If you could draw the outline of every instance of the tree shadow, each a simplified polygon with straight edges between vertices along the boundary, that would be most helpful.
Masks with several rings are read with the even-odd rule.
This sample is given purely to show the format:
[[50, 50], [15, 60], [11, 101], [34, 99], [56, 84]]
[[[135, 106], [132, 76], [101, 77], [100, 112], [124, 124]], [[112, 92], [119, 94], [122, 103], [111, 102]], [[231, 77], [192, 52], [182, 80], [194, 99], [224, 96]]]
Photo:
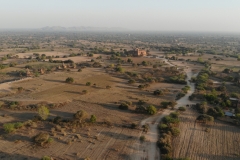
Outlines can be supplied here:
[[12, 160], [10, 159], [15, 160], [39, 160], [39, 158], [31, 156], [28, 156], [16, 153], [12, 154], [0, 151], [0, 159], [3, 160]]

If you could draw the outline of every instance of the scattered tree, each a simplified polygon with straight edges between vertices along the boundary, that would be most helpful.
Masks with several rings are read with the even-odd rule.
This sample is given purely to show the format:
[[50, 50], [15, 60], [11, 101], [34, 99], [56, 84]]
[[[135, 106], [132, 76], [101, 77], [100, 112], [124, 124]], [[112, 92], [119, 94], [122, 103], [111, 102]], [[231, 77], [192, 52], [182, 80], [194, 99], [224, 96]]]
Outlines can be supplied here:
[[49, 113], [49, 109], [45, 106], [41, 106], [40, 108], [39, 106], [38, 112], [39, 116], [44, 120], [46, 120], [48, 117]]
[[74, 81], [75, 80], [71, 77], [69, 77], [66, 79], [66, 83], [73, 83]]

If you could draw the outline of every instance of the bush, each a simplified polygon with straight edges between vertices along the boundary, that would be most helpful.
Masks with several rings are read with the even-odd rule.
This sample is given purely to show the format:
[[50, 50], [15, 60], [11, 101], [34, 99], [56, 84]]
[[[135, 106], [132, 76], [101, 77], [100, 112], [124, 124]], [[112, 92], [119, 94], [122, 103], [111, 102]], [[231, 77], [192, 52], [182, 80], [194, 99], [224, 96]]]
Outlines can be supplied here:
[[138, 126], [137, 125], [136, 123], [132, 123], [131, 126], [132, 129], [134, 129]]
[[143, 142], [147, 139], [146, 138], [145, 136], [140, 136], [140, 141]]
[[162, 131], [166, 131], [168, 128], [169, 127], [165, 124], [159, 124], [158, 128]]
[[47, 156], [45, 156], [40, 160], [51, 160], [51, 157]]
[[142, 105], [146, 103], [144, 100], [139, 100], [138, 103], [140, 105]]
[[186, 111], [186, 107], [181, 106], [181, 107], [178, 108], [179, 111]]
[[82, 69], [78, 69], [78, 72], [82, 72]]
[[117, 67], [116, 70], [116, 72], [119, 72], [123, 73], [124, 71], [125, 70], [121, 67]]
[[88, 115], [86, 111], [82, 110], [78, 110], [80, 111], [76, 111], [78, 112], [73, 115], [74, 119], [80, 120], [81, 123], [83, 119], [84, 120], [87, 116]]
[[196, 120], [201, 121], [205, 123], [209, 122], [213, 122], [214, 121], [214, 117], [204, 114], [200, 115], [199, 115]]
[[21, 92], [23, 91], [23, 87], [19, 87], [17, 88], [18, 92], [22, 93]]
[[49, 138], [49, 134], [47, 133], [40, 133], [34, 137], [34, 142], [36, 142], [38, 144], [42, 146], [46, 143], [48, 142]]
[[178, 118], [179, 114], [178, 112], [172, 112], [171, 114], [170, 112], [170, 116], [173, 118]]
[[73, 83], [74, 81], [75, 80], [71, 77], [69, 77], [65, 80], [67, 84], [68, 83]]
[[158, 89], [159, 90], [156, 90], [152, 93], [155, 95], [159, 95], [157, 96], [162, 95], [164, 94], [163, 91], [162, 91]]
[[174, 127], [172, 127], [171, 129], [170, 127], [171, 134], [175, 137], [179, 135], [180, 134], [180, 130], [178, 128]]
[[22, 127], [23, 127], [24, 124], [20, 122], [18, 122], [14, 124], [14, 128], [17, 129], [18, 129]]
[[91, 82], [87, 82], [86, 85], [87, 86], [91, 86]]
[[83, 94], [87, 94], [89, 92], [87, 90], [83, 90], [82, 92]]
[[165, 108], [164, 109], [168, 108], [169, 104], [169, 102], [161, 102], [161, 108]]
[[112, 87], [108, 85], [107, 84], [106, 89], [110, 89]]
[[179, 119], [178, 118], [174, 118], [170, 116], [165, 116], [162, 120], [163, 123], [168, 124], [178, 124], [179, 123]]
[[95, 123], [97, 119], [95, 115], [91, 115], [90, 121], [91, 123]]
[[127, 82], [130, 84], [136, 83], [135, 82], [135, 80], [132, 79]]
[[53, 119], [53, 123], [58, 124], [62, 121], [62, 118], [59, 116], [58, 116]]
[[51, 143], [55, 140], [53, 138], [49, 138], [47, 141], [47, 143]]
[[44, 120], [46, 120], [49, 114], [49, 109], [47, 107], [43, 106], [42, 106], [38, 109], [38, 113], [40, 117]]
[[155, 106], [151, 105], [150, 104], [147, 108], [147, 110], [148, 114], [153, 115], [158, 112], [157, 111], [157, 110]]
[[6, 133], [10, 133], [15, 131], [15, 124], [13, 123], [7, 123], [3, 125], [4, 130]]
[[124, 110], [128, 110], [129, 106], [125, 103], [121, 103], [119, 107], [119, 109]]

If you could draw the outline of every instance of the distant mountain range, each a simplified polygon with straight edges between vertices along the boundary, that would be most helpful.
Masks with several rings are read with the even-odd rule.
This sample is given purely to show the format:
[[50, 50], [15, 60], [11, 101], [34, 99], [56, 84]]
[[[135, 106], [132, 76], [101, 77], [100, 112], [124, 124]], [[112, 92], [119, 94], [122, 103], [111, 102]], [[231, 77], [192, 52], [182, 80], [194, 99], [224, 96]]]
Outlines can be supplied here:
[[87, 26], [73, 27], [66, 27], [56, 26], [52, 26], [50, 27], [49, 26], [41, 28], [41, 30], [46, 31], [126, 31], [127, 29], [115, 27], [108, 28], [106, 27], [87, 27], [89, 26], [85, 27]]

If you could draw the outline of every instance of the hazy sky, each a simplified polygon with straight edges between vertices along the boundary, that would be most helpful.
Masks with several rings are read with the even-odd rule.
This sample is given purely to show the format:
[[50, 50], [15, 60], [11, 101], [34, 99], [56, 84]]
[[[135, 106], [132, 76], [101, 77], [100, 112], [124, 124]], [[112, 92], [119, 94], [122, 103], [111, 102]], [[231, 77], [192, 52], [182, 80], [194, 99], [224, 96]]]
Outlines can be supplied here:
[[240, 32], [240, 0], [0, 0], [0, 28], [39, 28], [47, 26], [61, 26], [65, 27], [78, 26], [107, 27], [120, 27], [129, 29], [140, 30], [178, 31], [217, 31]]

